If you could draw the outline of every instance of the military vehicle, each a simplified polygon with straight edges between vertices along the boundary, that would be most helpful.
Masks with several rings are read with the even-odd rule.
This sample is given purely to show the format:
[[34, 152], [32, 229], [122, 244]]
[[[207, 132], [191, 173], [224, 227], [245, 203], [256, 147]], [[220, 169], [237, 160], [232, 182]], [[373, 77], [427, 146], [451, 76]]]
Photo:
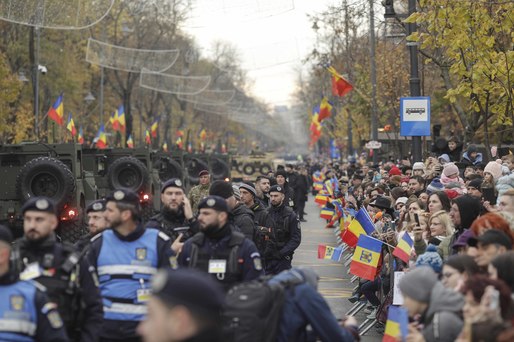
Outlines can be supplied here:
[[153, 168], [152, 155], [148, 149], [144, 148], [133, 149], [123, 148], [113, 148], [111, 149], [85, 149], [83, 158], [84, 160], [84, 168], [93, 173], [98, 190], [99, 197], [105, 197], [115, 189], [124, 188], [133, 190], [139, 194], [143, 213], [143, 218], [146, 219], [153, 215], [155, 211], [160, 209], [160, 181], [158, 171]]
[[180, 178], [184, 183], [184, 168], [183, 157], [184, 153], [181, 151], [176, 151], [168, 152], [158, 151], [153, 154], [153, 168], [157, 170], [161, 182], [164, 182], [172, 178]]
[[240, 181], [246, 178], [254, 180], [257, 176], [262, 175], [266, 175], [273, 170], [273, 156], [263, 153], [254, 153], [247, 156], [233, 156], [231, 164], [232, 179], [235, 181]]
[[209, 170], [211, 176], [211, 180], [227, 180], [231, 179], [230, 160], [230, 156], [225, 154], [185, 154], [183, 158], [184, 162], [184, 167], [186, 171], [186, 184], [191, 187], [199, 183], [199, 179], [198, 175], [201, 170]]
[[83, 222], [84, 210], [88, 204], [97, 199], [98, 194], [93, 175], [85, 170], [83, 166], [83, 153], [81, 145], [71, 143], [63, 144], [25, 143], [14, 145], [4, 145], [0, 147], [0, 181], [1, 185], [0, 196], [0, 222], [10, 227], [17, 238], [23, 235], [23, 219], [20, 211], [23, 204], [27, 199], [36, 196], [45, 196], [54, 200], [58, 205], [60, 222], [57, 233], [63, 240], [73, 242], [86, 232]]

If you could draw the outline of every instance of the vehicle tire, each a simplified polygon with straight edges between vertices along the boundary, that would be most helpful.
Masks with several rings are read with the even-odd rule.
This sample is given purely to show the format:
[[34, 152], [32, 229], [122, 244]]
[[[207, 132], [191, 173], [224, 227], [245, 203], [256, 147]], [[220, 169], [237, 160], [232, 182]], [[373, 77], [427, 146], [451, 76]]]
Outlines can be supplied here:
[[245, 164], [243, 168], [243, 172], [244, 174], [249, 176], [254, 174], [255, 170], [255, 168], [253, 164]]
[[149, 174], [145, 165], [137, 159], [131, 156], [125, 156], [127, 157], [122, 157], [114, 161], [109, 167], [107, 174], [107, 178], [110, 189], [113, 190], [123, 188], [132, 190], [138, 192], [145, 189], [149, 181]]
[[203, 170], [209, 170], [209, 168], [207, 164], [202, 160], [197, 158], [190, 158], [186, 163], [186, 169], [188, 177], [190, 184], [198, 184], [199, 180], [199, 178], [198, 174]]
[[228, 165], [224, 160], [217, 158], [211, 158], [210, 161], [210, 170], [212, 177], [213, 180], [223, 180], [230, 177], [230, 170]]
[[268, 164], [264, 163], [266, 164], [261, 165], [260, 170], [259, 170], [262, 175], [266, 175], [270, 172], [272, 171], [272, 167]]
[[154, 168], [158, 170], [160, 182], [164, 182], [172, 178], [177, 178], [183, 180], [183, 170], [180, 164], [174, 160], [168, 157], [162, 157], [154, 163]]
[[50, 157], [38, 157], [27, 162], [21, 169], [17, 177], [16, 182], [17, 192], [23, 203], [31, 197], [40, 196], [44, 196], [54, 200], [59, 210], [74, 194], [76, 185], [74, 176], [68, 167], [64, 163], [57, 159]]
[[79, 219], [74, 221], [61, 221], [58, 228], [56, 232], [57, 234], [63, 242], [73, 243], [77, 242], [80, 238], [88, 233], [87, 226], [83, 220]]

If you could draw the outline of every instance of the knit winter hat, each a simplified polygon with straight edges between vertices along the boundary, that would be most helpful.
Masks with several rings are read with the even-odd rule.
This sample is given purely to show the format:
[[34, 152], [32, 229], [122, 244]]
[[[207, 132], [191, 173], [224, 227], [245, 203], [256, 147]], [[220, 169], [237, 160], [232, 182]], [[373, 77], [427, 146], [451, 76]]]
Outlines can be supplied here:
[[434, 178], [430, 184], [428, 185], [426, 190], [429, 195], [435, 192], [444, 190], [444, 186], [441, 182], [439, 178]]
[[236, 200], [240, 201], [241, 199], [241, 195], [239, 190], [239, 186], [235, 184], [232, 184], [232, 188], [234, 196], [236, 199]]
[[213, 195], [218, 196], [227, 199], [235, 194], [232, 187], [232, 183], [224, 181], [225, 180], [217, 180], [212, 183], [209, 189], [209, 195]]
[[252, 182], [244, 181], [243, 182], [239, 184], [239, 189], [243, 188], [244, 189], [251, 193], [255, 198], [257, 195], [255, 187]]
[[440, 274], [442, 270], [443, 262], [440, 256], [437, 252], [437, 249], [435, 245], [429, 244], [424, 254], [422, 254], [417, 258], [416, 263], [416, 267], [423, 266], [430, 266], [435, 273]]
[[400, 281], [399, 286], [402, 293], [407, 296], [415, 300], [423, 303], [427, 303], [430, 301], [431, 293], [432, 289], [439, 279], [433, 269], [427, 266], [420, 266], [408, 272], [404, 275]]
[[496, 184], [496, 188], [498, 192], [498, 196], [500, 196], [506, 191], [514, 188], [514, 173], [511, 174], [500, 178], [499, 178]]
[[478, 152], [478, 150], [476, 146], [477, 145], [470, 144], [467, 149], [467, 153], [469, 157], [471, 153]]
[[447, 177], [454, 174], [459, 173], [459, 170], [457, 166], [453, 163], [447, 163], [446, 165], [445, 163], [443, 170], [443, 174]]
[[412, 167], [413, 172], [415, 170], [423, 170], [425, 173], [425, 164], [422, 162], [415, 162]]
[[488, 163], [484, 169], [484, 173], [487, 172], [491, 173], [495, 182], [496, 181], [501, 177], [502, 177], [502, 170], [501, 159], [499, 164], [497, 161], [492, 161]]
[[402, 173], [400, 169], [398, 167], [394, 166], [390, 169], [389, 174], [390, 176], [397, 175], [401, 175]]
[[442, 163], [443, 164], [449, 163], [450, 161], [450, 156], [449, 158], [448, 154], [442, 154], [442, 155], [438, 157], [438, 161]]

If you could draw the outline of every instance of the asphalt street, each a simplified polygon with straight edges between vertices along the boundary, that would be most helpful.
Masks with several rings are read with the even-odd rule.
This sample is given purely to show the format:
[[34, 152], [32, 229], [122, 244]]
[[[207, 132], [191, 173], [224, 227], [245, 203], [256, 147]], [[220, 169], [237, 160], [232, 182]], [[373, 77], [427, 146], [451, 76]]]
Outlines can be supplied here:
[[[319, 218], [320, 209], [313, 200], [311, 195], [305, 209], [308, 215], [304, 218], [308, 221], [301, 224], [302, 234], [302, 242], [300, 246], [296, 251], [293, 260], [293, 266], [305, 266], [313, 268], [320, 275], [319, 291], [328, 302], [334, 315], [338, 318], [344, 317], [353, 304], [348, 301], [356, 284], [351, 282], [351, 275], [347, 273], [347, 267], [345, 267], [343, 261], [337, 262], [317, 258], [318, 245], [322, 244], [335, 247], [337, 243], [333, 228], [325, 228], [326, 222]], [[361, 341], [381, 341], [383, 335], [380, 335], [373, 326], [366, 335], [362, 337]], [[366, 319], [362, 309], [361, 311], [355, 315], [358, 322], [361, 323]]]

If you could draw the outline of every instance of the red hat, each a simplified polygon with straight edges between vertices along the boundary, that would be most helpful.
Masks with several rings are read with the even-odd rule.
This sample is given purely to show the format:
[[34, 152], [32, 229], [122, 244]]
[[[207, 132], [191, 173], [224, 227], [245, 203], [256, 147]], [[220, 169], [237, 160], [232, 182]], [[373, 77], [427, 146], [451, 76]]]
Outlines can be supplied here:
[[203, 170], [199, 172], [199, 177], [206, 175], [209, 175], [209, 171], [207, 170]]
[[400, 169], [398, 167], [394, 166], [390, 169], [389, 174], [390, 176], [397, 175], [402, 175], [402, 173]]

